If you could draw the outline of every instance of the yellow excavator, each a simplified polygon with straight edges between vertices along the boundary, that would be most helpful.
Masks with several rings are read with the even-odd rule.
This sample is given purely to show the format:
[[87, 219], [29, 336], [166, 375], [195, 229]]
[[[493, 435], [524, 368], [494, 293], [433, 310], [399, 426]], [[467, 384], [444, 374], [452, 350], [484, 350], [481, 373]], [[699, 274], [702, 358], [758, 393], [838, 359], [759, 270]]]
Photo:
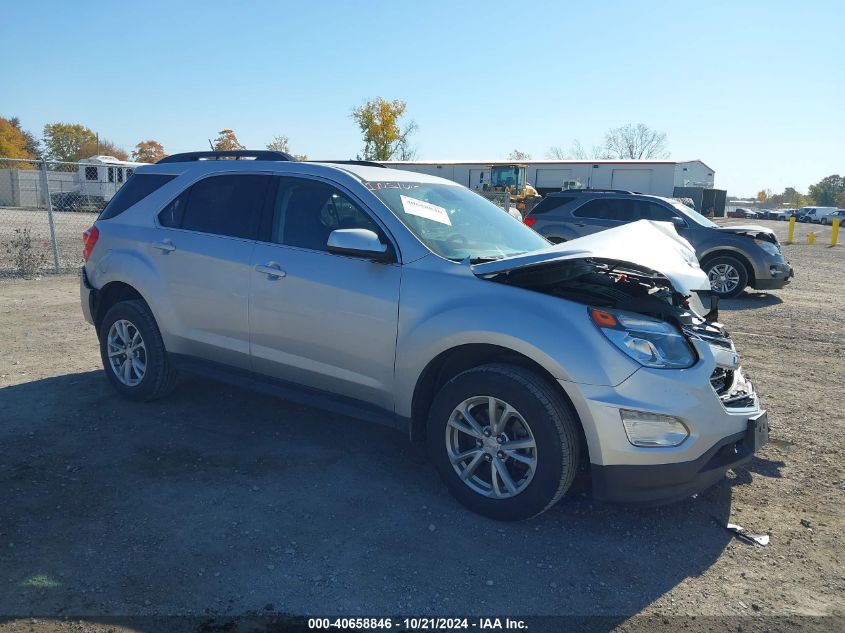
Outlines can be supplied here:
[[491, 165], [490, 183], [483, 186], [483, 191], [494, 192], [508, 192], [512, 203], [516, 206], [519, 211], [524, 213], [528, 204], [540, 199], [540, 195], [534, 187], [527, 183], [526, 173], [528, 165], [520, 164], [510, 164], [506, 165]]

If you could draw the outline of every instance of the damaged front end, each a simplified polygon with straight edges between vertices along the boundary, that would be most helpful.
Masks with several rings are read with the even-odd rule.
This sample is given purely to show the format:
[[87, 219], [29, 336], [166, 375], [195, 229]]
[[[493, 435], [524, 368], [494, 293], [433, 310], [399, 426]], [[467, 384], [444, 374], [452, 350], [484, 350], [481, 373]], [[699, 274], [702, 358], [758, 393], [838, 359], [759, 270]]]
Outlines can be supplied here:
[[[710, 378], [711, 385], [726, 409], [738, 409], [755, 406], [755, 395], [750, 383], [743, 377], [735, 347], [723, 325], [718, 322], [718, 307], [714, 297], [708, 312], [700, 300], [710, 282], [699, 268], [689, 245], [681, 238], [675, 239], [652, 222], [639, 222], [567, 243], [559, 247], [521, 258], [484, 263], [472, 267], [475, 274], [488, 280], [554, 296], [585, 305], [593, 321], [611, 342], [643, 366], [666, 369], [681, 369], [692, 366], [697, 360], [694, 341], [706, 344], [715, 360], [715, 368]], [[609, 257], [612, 251], [622, 251], [626, 259]], [[632, 246], [631, 238], [648, 247]], [[667, 270], [655, 270], [654, 264], [661, 265]]]

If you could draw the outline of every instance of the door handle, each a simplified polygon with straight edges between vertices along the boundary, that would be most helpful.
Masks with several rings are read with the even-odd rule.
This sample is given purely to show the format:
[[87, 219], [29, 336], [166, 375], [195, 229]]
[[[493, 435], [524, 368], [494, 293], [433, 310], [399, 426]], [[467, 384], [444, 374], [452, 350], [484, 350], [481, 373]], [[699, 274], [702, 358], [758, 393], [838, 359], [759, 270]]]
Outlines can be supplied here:
[[165, 253], [172, 252], [177, 248], [173, 244], [170, 239], [164, 239], [164, 240], [152, 243], [153, 247], [160, 250]]
[[582, 227], [586, 226], [585, 225], [585, 223], [581, 222], [577, 222], [576, 221], [575, 226]]
[[279, 264], [275, 262], [269, 262], [264, 265], [256, 265], [255, 270], [260, 273], [267, 275], [268, 279], [278, 279], [286, 276], [286, 272], [281, 270]]

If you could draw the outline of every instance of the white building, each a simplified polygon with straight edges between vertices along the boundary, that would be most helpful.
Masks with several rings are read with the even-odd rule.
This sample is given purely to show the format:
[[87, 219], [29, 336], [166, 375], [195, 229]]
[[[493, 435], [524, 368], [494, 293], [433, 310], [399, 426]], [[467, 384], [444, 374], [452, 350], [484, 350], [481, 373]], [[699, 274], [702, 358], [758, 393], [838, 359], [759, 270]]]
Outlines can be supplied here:
[[490, 167], [494, 165], [523, 164], [527, 166], [527, 179], [542, 195], [565, 188], [580, 187], [596, 189], [617, 189], [664, 196], [674, 196], [676, 187], [714, 188], [714, 170], [700, 160], [684, 161], [658, 160], [641, 161], [631, 160], [538, 160], [516, 161], [383, 161], [386, 166], [439, 176], [480, 191], [490, 180]]

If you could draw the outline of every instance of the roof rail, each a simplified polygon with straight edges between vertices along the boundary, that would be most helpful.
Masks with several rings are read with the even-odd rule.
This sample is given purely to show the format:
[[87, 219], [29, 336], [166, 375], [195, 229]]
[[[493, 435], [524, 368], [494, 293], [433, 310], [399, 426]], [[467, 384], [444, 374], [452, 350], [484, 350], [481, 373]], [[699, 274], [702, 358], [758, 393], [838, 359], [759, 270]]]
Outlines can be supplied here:
[[580, 189], [569, 189], [552, 192], [547, 195], [582, 193], [604, 193], [627, 194], [640, 194], [637, 192], [627, 190], [605, 189], [598, 189], [582, 188]]
[[307, 162], [323, 163], [340, 164], [345, 164], [367, 166], [386, 168], [383, 164], [375, 161], [363, 160], [308, 160]]
[[157, 164], [168, 163], [190, 162], [204, 160], [211, 160], [251, 158], [255, 160], [274, 161], [297, 161], [294, 157], [284, 152], [265, 150], [223, 150], [221, 151], [203, 151], [174, 154], [166, 157], [158, 161]]

